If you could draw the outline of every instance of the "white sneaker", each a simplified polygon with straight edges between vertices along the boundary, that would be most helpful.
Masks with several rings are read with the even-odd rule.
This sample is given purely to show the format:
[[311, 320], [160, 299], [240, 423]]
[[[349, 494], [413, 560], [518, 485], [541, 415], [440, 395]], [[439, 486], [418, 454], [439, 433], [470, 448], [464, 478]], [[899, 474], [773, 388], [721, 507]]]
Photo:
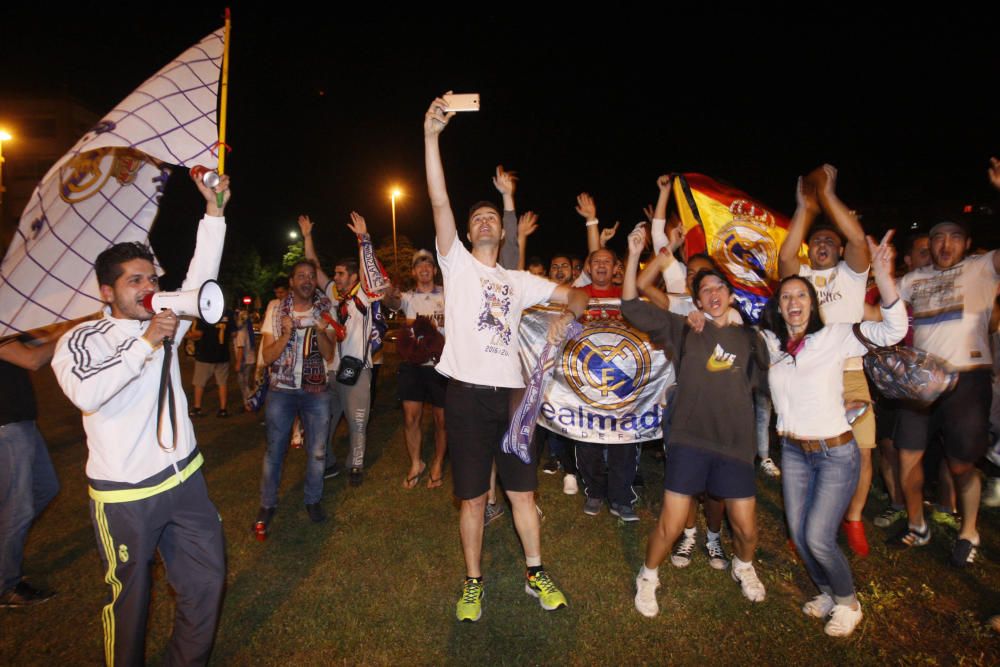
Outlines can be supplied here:
[[780, 468], [776, 465], [772, 459], [769, 457], [761, 460], [759, 467], [761, 472], [767, 477], [774, 478], [780, 478], [781, 474]]
[[825, 593], [821, 593], [803, 605], [802, 610], [806, 615], [816, 618], [824, 618], [829, 615], [835, 606], [835, 602], [829, 594]]
[[643, 578], [640, 573], [636, 578], [636, 594], [634, 600], [635, 607], [638, 612], [644, 616], [652, 618], [658, 615], [659, 609], [656, 597], [656, 592], [660, 585], [659, 579], [651, 581]]
[[852, 609], [848, 606], [844, 605], [835, 605], [832, 610], [830, 615], [830, 619], [825, 626], [824, 630], [827, 635], [837, 637], [846, 637], [851, 634], [862, 619], [863, 615], [859, 604], [856, 610]]
[[764, 600], [766, 594], [765, 587], [759, 579], [752, 564], [739, 568], [741, 569], [731, 568], [731, 577], [740, 584], [743, 595], [752, 602], [760, 602]]
[[563, 492], [567, 495], [575, 495], [579, 492], [578, 483], [575, 474], [565, 474], [563, 481]]
[[1000, 507], [1000, 478], [994, 477], [987, 477], [982, 491], [981, 502], [983, 506], [992, 508], [996, 507]]

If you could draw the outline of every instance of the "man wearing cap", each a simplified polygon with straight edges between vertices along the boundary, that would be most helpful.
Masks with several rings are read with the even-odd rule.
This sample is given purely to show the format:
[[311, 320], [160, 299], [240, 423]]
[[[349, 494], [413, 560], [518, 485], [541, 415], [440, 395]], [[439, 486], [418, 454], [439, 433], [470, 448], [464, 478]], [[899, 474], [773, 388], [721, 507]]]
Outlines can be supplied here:
[[[798, 207], [792, 219], [787, 236], [779, 251], [779, 270], [782, 278], [796, 274], [808, 279], [816, 290], [824, 323], [856, 323], [863, 319], [870, 257], [863, 228], [854, 213], [840, 200], [835, 191], [837, 170], [827, 163], [800, 181], [797, 192]], [[869, 548], [861, 519], [872, 478], [872, 452], [876, 444], [874, 412], [869, 408], [851, 426], [861, 454], [861, 463], [857, 487], [846, 512], [843, 525], [851, 549], [860, 556], [868, 556]], [[871, 398], [863, 368], [862, 356], [846, 360], [843, 383], [845, 405], [871, 404]], [[804, 239], [808, 244], [809, 264], [800, 264], [797, 253]], [[811, 225], [821, 210], [833, 221], [834, 225]]]
[[[995, 250], [982, 255], [967, 255], [972, 241], [964, 225], [948, 221], [935, 224], [929, 232], [932, 264], [907, 273], [900, 282], [900, 295], [913, 309], [914, 345], [946, 360], [959, 373], [956, 387], [923, 410], [901, 408], [895, 438], [900, 457], [900, 476], [908, 513], [908, 523], [894, 540], [900, 547], [921, 546], [929, 541], [930, 533], [924, 519], [922, 496], [923, 477], [922, 458], [928, 442], [939, 433], [942, 437], [948, 468], [954, 480], [962, 524], [951, 558], [952, 566], [961, 567], [974, 562], [980, 542], [977, 527], [981, 482], [975, 463], [984, 455], [989, 442], [989, 417], [992, 395], [991, 377], [992, 363], [988, 327], [1000, 279], [1000, 254]], [[1000, 163], [994, 161], [990, 177], [1000, 189]]]
[[397, 347], [403, 360], [398, 369], [398, 398], [402, 403], [404, 415], [404, 434], [411, 465], [403, 484], [404, 488], [410, 489], [416, 487], [427, 468], [426, 464], [421, 458], [421, 427], [424, 402], [431, 402], [435, 425], [435, 450], [427, 486], [432, 489], [441, 486], [443, 477], [443, 461], [446, 449], [444, 402], [447, 380], [434, 369], [443, 348], [445, 302], [443, 288], [435, 283], [437, 271], [432, 254], [426, 250], [417, 250], [412, 258], [412, 275], [417, 284], [413, 290], [402, 293], [394, 288], [385, 298], [385, 305], [392, 310], [402, 310], [406, 319], [406, 327]]

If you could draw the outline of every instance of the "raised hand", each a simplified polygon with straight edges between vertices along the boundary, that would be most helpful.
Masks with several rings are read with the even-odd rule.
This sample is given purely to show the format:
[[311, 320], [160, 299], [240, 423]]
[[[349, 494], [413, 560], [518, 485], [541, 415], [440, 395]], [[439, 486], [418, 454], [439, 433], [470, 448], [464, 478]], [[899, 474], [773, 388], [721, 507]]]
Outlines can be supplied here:
[[643, 212], [647, 222], [652, 222], [654, 215], [655, 210], [652, 204], [648, 204], [643, 208]]
[[305, 215], [300, 215], [298, 218], [298, 224], [303, 237], [310, 236], [314, 225], [311, 221], [310, 217]]
[[537, 223], [538, 217], [533, 211], [528, 211], [521, 215], [518, 221], [518, 238], [525, 238], [535, 232], [538, 227]]
[[657, 178], [657, 187], [662, 191], [669, 190], [672, 184], [673, 176], [668, 174], [666, 175], [662, 175]]
[[[222, 216], [225, 207], [231, 197], [230, 183], [230, 179], [228, 175], [221, 175], [219, 183], [214, 188], [210, 188], [204, 185], [199, 178], [194, 181], [198, 189], [206, 201], [206, 213], [215, 216]], [[221, 205], [216, 194], [222, 194]]]
[[817, 196], [817, 190], [815, 181], [811, 178], [805, 178], [799, 177], [797, 182], [796, 197], [796, 201], [799, 208], [814, 216], [819, 214], [820, 210], [820, 205]]
[[637, 256], [642, 254], [646, 244], [646, 240], [645, 223], [640, 223], [628, 234], [628, 251], [630, 256]]
[[836, 196], [836, 183], [838, 172], [834, 166], [829, 164], [825, 164], [812, 172], [806, 180], [812, 180], [820, 197], [829, 198]]
[[367, 234], [367, 229], [366, 222], [363, 216], [353, 211], [350, 214], [352, 222], [347, 225], [349, 229], [357, 235], [362, 235]]
[[667, 248], [668, 252], [672, 254], [684, 244], [686, 236], [688, 230], [684, 228], [683, 223], [679, 223], [671, 227], [667, 232], [668, 241]]
[[516, 188], [517, 177], [515, 172], [505, 171], [502, 165], [496, 166], [496, 174], [492, 180], [494, 186], [501, 195], [513, 195]]
[[866, 236], [866, 240], [871, 257], [872, 271], [874, 276], [893, 276], [894, 272], [895, 254], [895, 248], [890, 242], [896, 230], [889, 230], [878, 245], [871, 236]]
[[594, 199], [587, 193], [581, 193], [577, 198], [577, 203], [576, 210], [579, 215], [583, 217], [586, 221], [595, 220], [597, 215], [596, 212], [596, 205]]
[[[425, 136], [437, 136], [442, 132], [456, 112], [446, 112], [447, 105], [441, 96], [433, 101], [425, 114], [424, 127]], [[445, 94], [451, 94], [453, 91], [448, 90]]]
[[620, 221], [616, 221], [612, 227], [605, 228], [600, 231], [599, 241], [602, 248], [614, 237], [620, 225]]
[[990, 162], [990, 166], [988, 173], [990, 181], [996, 189], [1000, 190], [1000, 160], [994, 157], [991, 157]]

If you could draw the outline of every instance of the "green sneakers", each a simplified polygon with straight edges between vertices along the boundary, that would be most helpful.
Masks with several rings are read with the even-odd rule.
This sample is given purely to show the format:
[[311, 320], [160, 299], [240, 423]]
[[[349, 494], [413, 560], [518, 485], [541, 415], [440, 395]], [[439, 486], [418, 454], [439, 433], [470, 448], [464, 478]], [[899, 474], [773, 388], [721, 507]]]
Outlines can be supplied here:
[[481, 579], [466, 578], [463, 586], [462, 595], [456, 606], [456, 616], [459, 621], [466, 622], [476, 622], [481, 618], [482, 612], [482, 600], [484, 596], [484, 587]]
[[534, 576], [528, 575], [524, 590], [529, 594], [538, 599], [543, 609], [550, 611], [565, 607], [568, 605], [565, 595], [559, 590], [551, 579], [547, 572], [540, 570]]

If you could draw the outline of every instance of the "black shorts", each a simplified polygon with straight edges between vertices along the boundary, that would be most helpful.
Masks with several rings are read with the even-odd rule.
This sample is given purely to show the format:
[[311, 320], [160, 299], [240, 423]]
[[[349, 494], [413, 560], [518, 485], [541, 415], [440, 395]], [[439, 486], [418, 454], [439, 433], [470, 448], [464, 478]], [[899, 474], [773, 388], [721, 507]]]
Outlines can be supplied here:
[[533, 464], [525, 464], [516, 455], [503, 453], [500, 448], [502, 439], [509, 425], [511, 389], [476, 388], [451, 380], [447, 386], [445, 409], [448, 448], [452, 466], [452, 477], [455, 496], [461, 499], [477, 498], [488, 491], [492, 465], [495, 459], [499, 479], [507, 491], [521, 492], [534, 491], [537, 487], [537, 467]]
[[412, 401], [422, 403], [430, 402], [434, 407], [443, 408], [445, 404], [445, 392], [447, 384], [447, 378], [438, 373], [433, 366], [415, 365], [403, 362], [399, 366], [398, 371], [397, 398], [401, 401]]
[[899, 400], [887, 398], [881, 395], [877, 395], [872, 397], [874, 398], [874, 405], [876, 424], [876, 442], [879, 443], [885, 440], [893, 440], [895, 436], [896, 427], [898, 420], [899, 409], [902, 404]]
[[687, 496], [694, 496], [707, 491], [712, 497], [724, 499], [730, 498], [734, 499], [754, 497], [756, 493], [754, 468], [752, 463], [738, 460], [711, 451], [672, 442], [666, 449], [665, 464], [664, 490]]
[[900, 407], [894, 445], [900, 449], [922, 451], [927, 449], [928, 442], [940, 434], [946, 457], [957, 462], [975, 463], [984, 455], [989, 443], [989, 420], [992, 397], [992, 374], [990, 369], [980, 369], [960, 373], [954, 390], [941, 397], [927, 408], [918, 409], [908, 406]]

